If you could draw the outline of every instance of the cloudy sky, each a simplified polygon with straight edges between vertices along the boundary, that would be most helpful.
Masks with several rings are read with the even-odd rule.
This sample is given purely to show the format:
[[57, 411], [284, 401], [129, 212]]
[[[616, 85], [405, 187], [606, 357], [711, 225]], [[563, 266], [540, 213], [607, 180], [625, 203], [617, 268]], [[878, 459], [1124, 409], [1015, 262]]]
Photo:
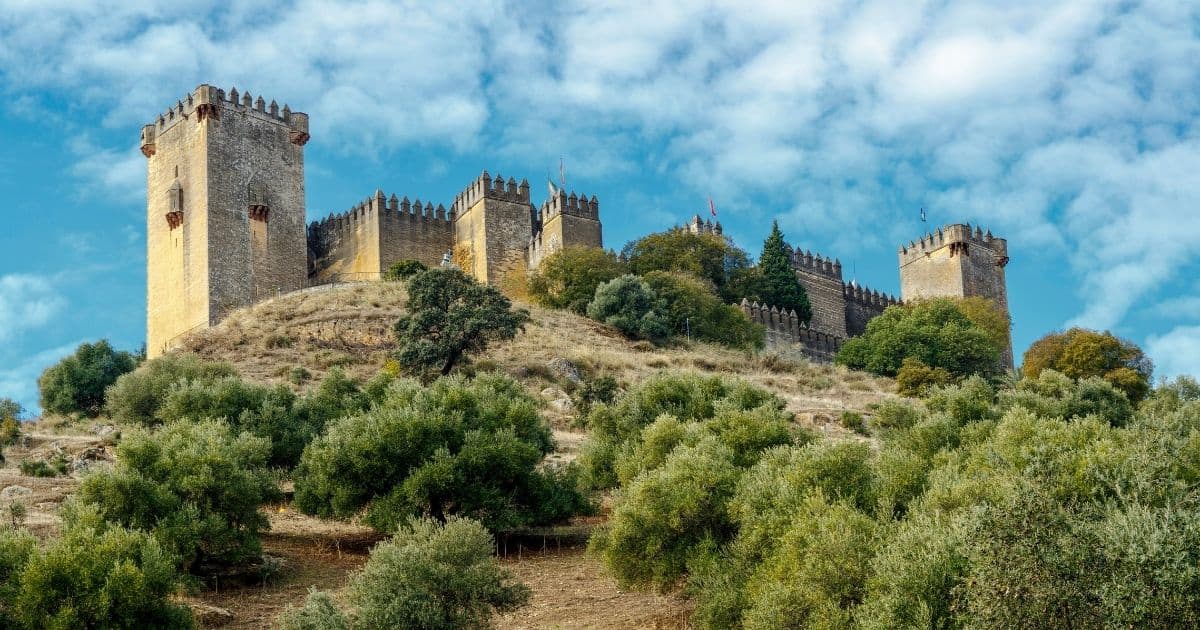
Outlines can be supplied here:
[[1073, 325], [1110, 329], [1147, 347], [1161, 376], [1200, 372], [1200, 4], [1192, 2], [835, 2], [599, 2], [194, 2], [0, 0], [0, 213], [0, 394], [36, 403], [35, 375], [81, 341], [106, 337], [119, 346], [137, 348], [144, 339], [145, 161], [136, 147], [139, 128], [202, 82], [249, 92], [311, 114], [313, 140], [306, 147], [309, 218], [345, 209], [377, 189], [446, 203], [483, 169], [541, 182], [565, 160], [568, 188], [599, 196], [608, 247], [682, 221], [714, 199], [729, 234], [754, 254], [774, 218], [792, 243], [842, 259], [848, 279], [897, 294], [896, 247], [923, 231], [918, 209], [926, 208], [931, 224], [970, 221], [1010, 240], [1009, 291], [1018, 353], [1045, 332]]

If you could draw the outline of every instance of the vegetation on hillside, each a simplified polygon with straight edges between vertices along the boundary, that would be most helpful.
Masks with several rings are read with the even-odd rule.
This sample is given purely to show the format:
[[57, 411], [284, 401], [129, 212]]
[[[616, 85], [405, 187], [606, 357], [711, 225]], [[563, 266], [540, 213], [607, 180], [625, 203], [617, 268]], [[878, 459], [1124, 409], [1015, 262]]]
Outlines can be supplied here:
[[1022, 366], [1023, 373], [1029, 377], [1036, 377], [1043, 371], [1048, 369], [1055, 370], [1073, 378], [1100, 377], [1123, 391], [1134, 402], [1142, 400], [1150, 392], [1153, 364], [1138, 346], [1127, 340], [1120, 339], [1107, 331], [1096, 331], [1073, 327], [1065, 332], [1049, 334], [1034, 342], [1025, 353]]
[[538, 304], [551, 308], [565, 309], [580, 315], [586, 314], [588, 304], [592, 301], [598, 286], [627, 273], [627, 265], [610, 251], [595, 247], [572, 246], [564, 248], [551, 254], [529, 276], [529, 293]]
[[78, 414], [97, 415], [104, 405], [105, 390], [116, 381], [118, 377], [136, 368], [140, 358], [128, 352], [115, 350], [106, 339], [93, 343], [82, 343], [75, 352], [44, 371], [38, 379], [41, 406], [46, 412], [63, 415]]
[[94, 505], [100, 517], [113, 524], [150, 533], [178, 558], [184, 571], [201, 574], [223, 566], [236, 565], [257, 559], [261, 551], [259, 533], [269, 528], [269, 521], [258, 509], [265, 503], [283, 498], [266, 466], [270, 453], [270, 440], [232, 431], [226, 422], [215, 420], [190, 421], [179, 420], [154, 431], [136, 430], [123, 438], [118, 448], [116, 467], [88, 474], [76, 495], [82, 503]]
[[970, 319], [953, 299], [940, 298], [887, 307], [883, 314], [869, 321], [864, 335], [845, 341], [836, 358], [837, 362], [851, 368], [886, 376], [896, 376], [908, 358], [910, 370], [925, 367], [944, 370], [951, 378], [958, 379], [977, 374], [988, 376], [998, 372], [1001, 348], [993, 340], [993, 335]]
[[[1112, 622], [1122, 627], [1188, 627], [1200, 622], [1200, 551], [1196, 436], [1200, 431], [1200, 387], [1188, 378], [1158, 389], [1136, 410], [1124, 393], [1097, 376], [1078, 380], [1049, 370], [998, 391], [978, 377], [934, 390], [921, 407], [899, 402], [879, 407], [866, 426], [882, 448], [844, 439], [728, 440], [664, 416], [615, 450], [636, 469], [616, 477], [620, 485], [610, 522], [592, 543], [619, 581], [632, 586], [669, 590], [682, 587], [698, 601], [692, 622], [704, 628], [864, 627], [1057, 627], [1066, 618], [1087, 626]], [[693, 386], [665, 381], [655, 387], [653, 400], [686, 402], [695, 399]], [[658, 409], [643, 409], [645, 392], [633, 391], [613, 407], [628, 409], [617, 418], [644, 418]]]
[[330, 423], [325, 433], [306, 448], [295, 474], [295, 503], [300, 510], [323, 517], [349, 518], [365, 510], [364, 521], [382, 532], [392, 531], [412, 516], [428, 515], [440, 520], [456, 514], [478, 519], [493, 531], [510, 530], [521, 526], [556, 522], [588, 508], [576, 489], [574, 469], [542, 465], [543, 458], [554, 448], [549, 427], [537, 412], [535, 401], [514, 380], [496, 375], [481, 375], [470, 381], [460, 376], [442, 378], [425, 387], [413, 380], [395, 381], [371, 410]]
[[437, 268], [416, 273], [407, 281], [408, 312], [395, 323], [394, 330], [399, 344], [397, 358], [402, 366], [414, 374], [427, 377], [433, 374], [447, 375], [456, 365], [483, 350], [491, 343], [511, 339], [521, 330], [529, 318], [527, 310], [512, 308], [510, 300], [494, 288], [480, 283], [457, 269]]
[[191, 628], [195, 626], [190, 610], [173, 599], [180, 589], [180, 578], [175, 569], [176, 558], [152, 535], [107, 524], [87, 505], [72, 502], [64, 510], [64, 527], [61, 537], [42, 543], [28, 532], [9, 528], [0, 528], [0, 627], [27, 630], [89, 628], [137, 629], [150, 627], [173, 629]]
[[614, 328], [630, 339], [644, 339], [656, 344], [664, 343], [671, 333], [663, 314], [666, 304], [645, 281], [630, 273], [598, 285], [594, 297], [587, 307], [587, 313], [589, 317]]
[[376, 546], [363, 569], [351, 577], [347, 596], [348, 610], [343, 612], [326, 593], [313, 591], [302, 608], [287, 610], [279, 621], [280, 630], [313, 630], [393, 628], [420, 630], [483, 630], [491, 627], [494, 614], [519, 608], [530, 599], [529, 589], [516, 581], [510, 572], [501, 568], [492, 556], [495, 543], [490, 533], [479, 522], [450, 516], [444, 523], [428, 519], [419, 519], [403, 524], [391, 539]]

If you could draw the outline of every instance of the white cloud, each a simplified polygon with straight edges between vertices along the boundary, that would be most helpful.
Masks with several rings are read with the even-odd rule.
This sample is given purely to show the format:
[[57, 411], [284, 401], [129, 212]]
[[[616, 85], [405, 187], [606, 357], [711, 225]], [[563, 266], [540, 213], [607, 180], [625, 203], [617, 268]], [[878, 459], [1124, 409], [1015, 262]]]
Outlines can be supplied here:
[[0, 277], [0, 342], [8, 341], [25, 331], [37, 328], [45, 324], [63, 308], [66, 302], [47, 278], [28, 274], [7, 274]]
[[1179, 326], [1160, 336], [1152, 336], [1147, 340], [1146, 351], [1155, 363], [1156, 376], [1170, 378], [1182, 375], [1189, 375], [1200, 378], [1200, 326]]
[[0, 371], [0, 397], [10, 398], [17, 401], [27, 410], [34, 413], [40, 413], [38, 402], [37, 379], [43, 371], [65, 356], [73, 352], [81, 342], [76, 342], [41, 351], [14, 363], [10, 363]]
[[[763, 2], [751, 10], [732, 0], [609, 2], [583, 0], [539, 7], [496, 0], [409, 4], [297, 0], [290, 4], [193, 2], [0, 2], [0, 73], [14, 94], [46, 89], [71, 92], [71, 102], [130, 134], [199, 81], [217, 81], [283, 100], [312, 114], [315, 141], [361, 153], [419, 143], [471, 154], [491, 150], [508, 159], [562, 154], [600, 176], [649, 171], [685, 193], [708, 192], [749, 218], [779, 213], [785, 226], [832, 239], [866, 233], [880, 245], [913, 237], [897, 227], [882, 235], [877, 228], [924, 204], [939, 219], [980, 221], [1011, 240], [1015, 257], [1043, 248], [1068, 259], [1082, 304], [1072, 322], [1095, 327], [1119, 326], [1132, 306], [1170, 282], [1179, 268], [1200, 259], [1200, 117], [1200, 80], [1192, 60], [1200, 57], [1200, 4], [1181, 2], [1120, 3], [1115, 0], [1044, 2]], [[125, 145], [89, 151], [75, 171], [119, 190], [141, 190], [141, 158]]]

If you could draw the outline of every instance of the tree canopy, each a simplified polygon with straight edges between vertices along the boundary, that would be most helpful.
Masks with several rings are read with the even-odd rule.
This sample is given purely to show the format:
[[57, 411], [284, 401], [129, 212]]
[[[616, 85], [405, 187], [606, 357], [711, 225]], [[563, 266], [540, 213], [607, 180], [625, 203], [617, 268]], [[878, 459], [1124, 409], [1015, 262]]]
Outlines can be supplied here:
[[1043, 370], [1052, 369], [1072, 378], [1101, 377], [1126, 393], [1130, 400], [1136, 402], [1142, 400], [1149, 393], [1153, 369], [1153, 364], [1140, 347], [1130, 341], [1118, 338], [1110, 332], [1090, 330], [1076, 327], [1060, 333], [1053, 333], [1045, 336], [1033, 343], [1024, 355], [1022, 370], [1027, 377], [1037, 377]]
[[106, 388], [113, 384], [119, 376], [135, 369], [139, 359], [131, 352], [115, 350], [106, 339], [93, 343], [83, 343], [70, 355], [44, 371], [38, 380], [42, 408], [48, 412], [61, 414], [82, 413], [90, 415], [97, 415], [104, 405]]
[[753, 268], [746, 252], [733, 244], [731, 240], [719, 234], [709, 233], [696, 234], [680, 228], [652, 234], [626, 244], [621, 253], [621, 257], [628, 262], [630, 272], [641, 276], [653, 271], [662, 271], [683, 273], [711, 282], [717, 292], [726, 303], [734, 303], [744, 298], [757, 299]]
[[559, 250], [544, 259], [529, 278], [529, 292], [538, 303], [546, 307], [567, 309], [581, 315], [586, 314], [587, 305], [593, 298], [597, 287], [626, 273], [626, 265], [613, 252], [594, 247], [573, 246]]
[[408, 282], [408, 312], [395, 323], [394, 331], [400, 345], [396, 356], [401, 364], [414, 373], [425, 375], [434, 372], [445, 375], [470, 354], [482, 351], [491, 342], [511, 339], [522, 329], [530, 317], [524, 309], [513, 309], [510, 300], [494, 288], [482, 284], [455, 268], [436, 268], [416, 273]]
[[799, 319], [806, 323], [811, 320], [812, 310], [806, 291], [799, 281], [794, 270], [783, 235], [777, 221], [773, 221], [771, 232], [765, 240], [758, 264], [760, 279], [759, 302], [788, 311], [795, 311]]
[[973, 322], [952, 299], [940, 298], [887, 307], [883, 314], [869, 321], [864, 335], [845, 341], [836, 358], [837, 362], [854, 369], [860, 369], [886, 376], [896, 376], [906, 358], [914, 358], [930, 368], [941, 368], [958, 378], [974, 374], [990, 375], [998, 370], [1001, 349], [996, 346], [988, 332]]

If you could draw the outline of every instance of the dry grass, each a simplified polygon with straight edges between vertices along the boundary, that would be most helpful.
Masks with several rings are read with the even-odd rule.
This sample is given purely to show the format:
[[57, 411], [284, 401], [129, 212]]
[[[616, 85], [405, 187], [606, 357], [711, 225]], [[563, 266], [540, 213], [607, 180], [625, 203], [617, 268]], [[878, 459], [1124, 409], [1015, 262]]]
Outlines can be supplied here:
[[[702, 343], [684, 343], [660, 349], [643, 342], [630, 342], [608, 327], [571, 313], [522, 304], [533, 316], [524, 332], [510, 342], [497, 345], [476, 360], [477, 367], [498, 368], [525, 382], [535, 394], [553, 381], [544, 366], [555, 356], [571, 360], [590, 376], [609, 374], [625, 386], [641, 381], [659, 370], [672, 369], [736, 375], [781, 395], [800, 422], [832, 432], [843, 431], [834, 419], [844, 410], [865, 412], [871, 404], [895, 394], [893, 381], [777, 353], [750, 353]], [[195, 334], [186, 341], [185, 348], [209, 358], [232, 361], [242, 374], [257, 381], [291, 383], [301, 386], [318, 381], [335, 365], [354, 377], [368, 378], [379, 372], [392, 346], [390, 326], [404, 311], [406, 298], [401, 284], [370, 281], [327, 290], [283, 296], [237, 312], [213, 329]], [[308, 378], [294, 378], [294, 372], [307, 373]]]

